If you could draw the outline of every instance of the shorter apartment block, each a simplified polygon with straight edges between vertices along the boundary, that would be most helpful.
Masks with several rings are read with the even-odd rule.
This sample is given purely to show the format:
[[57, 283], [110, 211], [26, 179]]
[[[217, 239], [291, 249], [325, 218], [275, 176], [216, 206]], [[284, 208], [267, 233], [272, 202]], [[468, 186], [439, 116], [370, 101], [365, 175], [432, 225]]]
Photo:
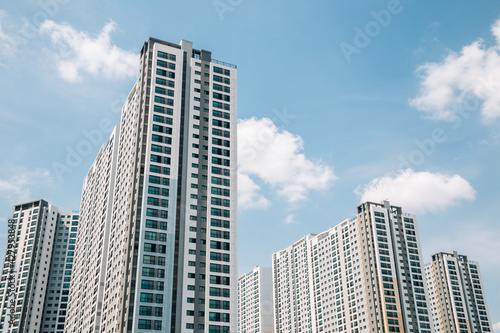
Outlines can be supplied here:
[[71, 211], [59, 211], [57, 207], [43, 200], [38, 200], [14, 206], [13, 216], [9, 221], [9, 234], [7, 248], [0, 283], [0, 310], [2, 314], [0, 320], [0, 332], [19, 333], [23, 332], [60, 333], [64, 332], [67, 307], [72, 274], [72, 269], [78, 224], [79, 214]]
[[283, 250], [273, 254], [273, 288], [275, 304], [275, 332], [350, 332], [354, 333], [383, 332], [411, 332], [428, 333], [433, 332], [428, 304], [428, 292], [424, 281], [423, 263], [415, 215], [403, 213], [402, 209], [385, 202], [379, 203], [366, 202], [358, 206], [356, 218], [348, 219], [318, 235], [308, 235]]
[[238, 280], [238, 333], [269, 333], [274, 332], [274, 311], [272, 277], [272, 268], [256, 266], [252, 272], [240, 276]]
[[491, 332], [493, 331], [490, 319], [480, 272], [478, 263], [473, 261], [469, 261], [466, 255], [460, 255], [456, 252], [445, 253], [441, 252], [433, 255], [431, 263], [425, 266], [427, 284], [429, 287], [431, 308], [434, 328], [436, 333], [444, 332], [449, 333], [468, 333]]

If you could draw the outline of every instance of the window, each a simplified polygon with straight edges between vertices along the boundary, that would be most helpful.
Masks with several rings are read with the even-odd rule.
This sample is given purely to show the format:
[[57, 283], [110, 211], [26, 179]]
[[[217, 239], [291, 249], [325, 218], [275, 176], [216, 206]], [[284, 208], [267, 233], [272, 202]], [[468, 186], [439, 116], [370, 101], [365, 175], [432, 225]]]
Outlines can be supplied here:
[[219, 309], [230, 310], [230, 302], [228, 301], [210, 300], [209, 305], [209, 307], [215, 309]]
[[153, 307], [147, 306], [140, 306], [139, 311], [139, 315], [148, 316], [152, 316], [153, 314]]
[[158, 187], [150, 186], [148, 188], [148, 193], [151, 194], [158, 194], [156, 195], [160, 194], [160, 189]]
[[[228, 102], [230, 102], [230, 96], [215, 92], [213, 94], [213, 98], [216, 99], [222, 100]], [[217, 104], [222, 105], [221, 103], [215, 102], [213, 103], [219, 103]], [[223, 106], [218, 106], [219, 108], [223, 108]]]
[[154, 282], [149, 280], [142, 280], [141, 283], [141, 288], [144, 289], [149, 289], [153, 290], [154, 288]]
[[154, 277], [155, 275], [155, 270], [156, 269], [152, 268], [143, 267], [142, 272], [142, 276], [149, 277]]
[[155, 252], [157, 251], [157, 247], [159, 247], [160, 246], [156, 244], [146, 243], [144, 245], [144, 251], [147, 252]]
[[216, 119], [212, 119], [212, 124], [215, 126], [223, 127], [227, 129], [231, 128], [230, 127], [230, 123], [228, 122]]
[[158, 222], [153, 220], [146, 220], [146, 227], [149, 228], [156, 228], [154, 229], [158, 228]]
[[230, 273], [230, 269], [228, 265], [212, 264], [210, 264], [210, 271], [213, 272], [218, 273], [222, 273], [229, 274]]
[[218, 129], [214, 128], [213, 130], [212, 128], [212, 134], [214, 135], [223, 136], [227, 138], [231, 137], [230, 136], [230, 132], [229, 131], [225, 131]]
[[175, 64], [167, 62], [161, 60], [157, 60], [157, 65], [163, 67], [168, 68], [174, 70], [175, 70]]
[[[230, 211], [228, 210], [215, 208], [211, 208], [211, 214], [215, 216], [219, 216], [227, 218], [230, 218]], [[228, 239], [230, 238], [225, 238]], [[215, 235], [214, 237], [216, 237]]]
[[175, 55], [171, 55], [167, 53], [160, 51], [158, 51], [157, 56], [160, 58], [167, 59], [175, 61]]
[[226, 157], [230, 157], [230, 151], [226, 149], [216, 148], [218, 147], [212, 147], [212, 153], [217, 155], [221, 155]]
[[229, 277], [219, 276], [210, 275], [210, 283], [213, 284], [230, 285], [230, 279]]
[[138, 324], [138, 328], [141, 329], [152, 329], [151, 320], [149, 320], [139, 319]]
[[155, 198], [153, 197], [148, 197], [147, 201], [148, 205], [156, 206], [160, 206], [163, 207], [168, 208], [168, 200]]
[[159, 214], [157, 209], [147, 208], [147, 216], [154, 217], [159, 217]]
[[150, 264], [154, 265], [155, 263], [155, 256], [145, 255], [143, 257], [143, 263], [146, 264]]
[[229, 322], [229, 318], [230, 318], [229, 314], [225, 313], [216, 313], [210, 312], [209, 315], [209, 319], [210, 321], [225, 322]]
[[143, 302], [152, 303], [154, 298], [154, 295], [150, 293], [141, 293], [140, 296], [140, 301]]
[[152, 232], [146, 231], [145, 234], [145, 239], [148, 240], [156, 240], [157, 238], [157, 234], [156, 232]]
[[162, 78], [158, 78], [157, 76], [156, 80], [156, 84], [157, 84], [170, 87], [173, 88], [175, 87], [175, 85], [174, 81], [167, 80]]
[[[222, 165], [228, 167], [230, 166], [230, 162], [229, 160], [215, 157], [212, 157], [212, 162], [213, 164]], [[228, 186], [230, 185], [225, 185]], [[229, 183], [229, 180], [228, 181]]]
[[164, 107], [162, 106], [154, 105], [154, 112], [156, 112], [169, 115], [173, 115], [173, 109]]
[[155, 93], [166, 95], [166, 89], [164, 88], [159, 87], [155, 87]]
[[209, 333], [229, 333], [229, 326], [222, 326], [214, 325], [210, 325], [209, 328]]
[[216, 249], [229, 251], [230, 249], [230, 244], [225, 242], [215, 241], [210, 241], [210, 248], [212, 249]]
[[155, 316], [160, 317], [162, 317], [163, 313], [163, 308], [159, 307], [156, 307], [155, 310]]
[[213, 110], [213, 115], [214, 117], [218, 117], [223, 118], [229, 120], [230, 118], [230, 113], [223, 112], [221, 111]]

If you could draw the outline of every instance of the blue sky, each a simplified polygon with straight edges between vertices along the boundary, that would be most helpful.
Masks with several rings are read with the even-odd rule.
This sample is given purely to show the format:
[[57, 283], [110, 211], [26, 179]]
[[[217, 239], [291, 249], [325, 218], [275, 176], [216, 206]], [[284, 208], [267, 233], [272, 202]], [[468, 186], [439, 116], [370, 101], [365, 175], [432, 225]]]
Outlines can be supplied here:
[[213, 1], [150, 1], [146, 6], [132, 1], [76, 1], [72, 0], [4, 1], [0, 5], [0, 187], [0, 245], [5, 247], [7, 220], [15, 203], [44, 197], [62, 209], [78, 209], [82, 180], [114, 123], [119, 122], [119, 110], [137, 76], [136, 56], [148, 36], [175, 42], [185, 39], [193, 41], [196, 48], [211, 50], [214, 58], [238, 65], [238, 99], [240, 154], [239, 269], [243, 274], [256, 265], [271, 265], [271, 255], [308, 233], [318, 233], [356, 214], [356, 205], [363, 199], [379, 201], [385, 198], [418, 215], [421, 240], [426, 263], [434, 252], [456, 250], [480, 262], [492, 319], [500, 332], [500, 287], [495, 281], [500, 272], [500, 224], [498, 211], [500, 199], [500, 28], [500, 4], [495, 1], [320, 1], [313, 3], [302, 1], [219, 0]]

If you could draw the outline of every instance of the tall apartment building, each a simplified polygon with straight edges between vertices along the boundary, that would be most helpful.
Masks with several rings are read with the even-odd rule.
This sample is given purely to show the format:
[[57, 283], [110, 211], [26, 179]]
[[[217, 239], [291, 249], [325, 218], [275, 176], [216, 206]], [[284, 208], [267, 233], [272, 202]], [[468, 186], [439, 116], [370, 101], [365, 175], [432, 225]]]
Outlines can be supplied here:
[[413, 332], [428, 333], [433, 332], [430, 322], [430, 311], [427, 304], [428, 294], [424, 281], [423, 264], [415, 215], [403, 213], [402, 209], [385, 202], [379, 204], [367, 202], [357, 206], [358, 213], [355, 219], [348, 219], [318, 235], [310, 234], [283, 250], [273, 254], [273, 285], [275, 305], [275, 331], [280, 332]]
[[2, 314], [0, 321], [0, 332], [19, 333], [24, 332], [35, 333], [64, 332], [69, 292], [72, 275], [72, 268], [79, 217], [79, 214], [69, 211], [59, 211], [57, 207], [43, 200], [39, 200], [14, 206], [13, 218], [9, 220], [9, 239], [0, 282], [0, 310]]
[[274, 332], [274, 311], [272, 275], [272, 269], [268, 267], [255, 266], [252, 272], [240, 276], [238, 280], [238, 333], [269, 333]]
[[431, 309], [434, 327], [436, 333], [444, 332], [449, 333], [468, 333], [493, 332], [478, 263], [473, 261], [469, 261], [466, 255], [460, 255], [456, 252], [444, 253], [442, 252], [432, 255], [432, 262], [425, 267], [427, 283], [429, 287]]
[[76, 281], [70, 292], [71, 298], [68, 313], [67, 332], [142, 332], [153, 331], [226, 333], [237, 331], [237, 254], [236, 159], [236, 66], [212, 59], [210, 51], [193, 49], [191, 42], [183, 40], [175, 44], [151, 38], [142, 47], [139, 68], [139, 76], [122, 109], [121, 123], [98, 155], [84, 183], [81, 211], [82, 215], [75, 262]]
[[[108, 250], [113, 243], [110, 232], [124, 232], [121, 228], [115, 225], [115, 230], [111, 230], [111, 215], [114, 196], [116, 167], [118, 155], [118, 140], [119, 130], [117, 126], [113, 131], [107, 144], [102, 146], [95, 161], [91, 167], [83, 183], [82, 197], [80, 209], [80, 228], [77, 240], [77, 251], [75, 256], [73, 285], [70, 292], [70, 299], [67, 322], [67, 332], [81, 332], [80, 328], [86, 328], [85, 332], [101, 332], [101, 317], [103, 309], [104, 292], [109, 253], [116, 254], [114, 258], [119, 258], [120, 265], [124, 265], [123, 251], [117, 251], [116, 248]], [[116, 311], [116, 305], [105, 309], [104, 317], [108, 315], [111, 310]], [[115, 237], [114, 241], [123, 245], [123, 237]], [[124, 182], [122, 186], [128, 189], [128, 184]]]

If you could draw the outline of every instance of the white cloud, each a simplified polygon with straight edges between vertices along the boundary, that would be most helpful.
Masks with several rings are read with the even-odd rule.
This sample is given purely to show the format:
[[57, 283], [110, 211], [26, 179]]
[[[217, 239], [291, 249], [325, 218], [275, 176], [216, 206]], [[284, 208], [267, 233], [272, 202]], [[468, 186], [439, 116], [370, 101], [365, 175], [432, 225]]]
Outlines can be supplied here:
[[[309, 191], [314, 190], [323, 191], [329, 189], [336, 178], [331, 168], [319, 162], [308, 160], [302, 152], [304, 145], [302, 138], [294, 135], [287, 131], [281, 130], [268, 118], [258, 119], [254, 117], [250, 119], [240, 120], [238, 124], [238, 166], [240, 175], [245, 176], [245, 178], [240, 177], [239, 190], [241, 199], [241, 193], [246, 194], [245, 201], [239, 201], [241, 208], [260, 206], [254, 203], [254, 199], [262, 201], [264, 197], [259, 194], [259, 187], [251, 178], [259, 179], [268, 185], [280, 196], [291, 204], [307, 199]], [[247, 196], [250, 192], [253, 196]]]
[[494, 323], [493, 326], [494, 332], [500, 333], [500, 322], [496, 322], [498, 323]]
[[51, 20], [47, 20], [40, 26], [40, 34], [48, 34], [50, 37], [54, 46], [58, 48], [56, 57], [59, 75], [65, 80], [72, 82], [82, 81], [82, 73], [86, 72], [94, 76], [102, 76], [108, 79], [121, 79], [129, 77], [133, 77], [137, 75], [139, 66], [139, 56], [132, 52], [122, 50], [112, 43], [110, 35], [116, 28], [116, 24], [112, 21], [106, 24], [103, 29], [97, 37], [93, 38], [86, 33], [77, 31], [71, 26], [67, 24], [58, 24]]
[[16, 44], [14, 38], [3, 31], [2, 23], [3, 19], [7, 15], [5, 11], [4, 10], [0, 10], [0, 65], [2, 65], [2, 58], [9, 58], [13, 57], [16, 52]]
[[450, 176], [426, 171], [422, 172], [416, 172], [410, 169], [406, 169], [397, 172], [391, 175], [373, 179], [366, 185], [361, 188], [357, 188], [355, 192], [359, 197], [362, 202], [368, 201], [377, 202], [387, 199], [393, 204], [402, 206], [407, 212], [418, 213], [441, 211], [450, 206], [458, 204], [461, 200], [474, 200], [476, 192], [469, 182], [458, 175]]
[[260, 188], [248, 175], [238, 172], [238, 204], [240, 208], [252, 208], [265, 209], [271, 204], [269, 200], [264, 197], [263, 195], [259, 194]]
[[483, 40], [479, 39], [461, 49], [460, 53], [450, 52], [441, 63], [434, 62], [424, 64], [416, 70], [421, 79], [420, 94], [415, 98], [410, 100], [410, 104], [431, 118], [451, 121], [456, 118], [461, 110], [469, 112], [476, 108], [480, 109], [484, 121], [488, 122], [500, 116], [500, 18], [492, 26], [491, 30], [496, 39], [496, 45], [489, 47], [485, 46]]
[[296, 223], [294, 218], [294, 214], [291, 214], [286, 217], [284, 222], [286, 223], [284, 224], [294, 224]]
[[15, 175], [7, 179], [0, 179], [0, 196], [7, 199], [8, 202], [12, 204], [32, 200], [30, 187], [42, 184], [48, 184], [52, 183], [52, 179], [48, 170], [41, 169], [37, 169], [34, 171], [27, 171], [21, 168], [17, 170]]

